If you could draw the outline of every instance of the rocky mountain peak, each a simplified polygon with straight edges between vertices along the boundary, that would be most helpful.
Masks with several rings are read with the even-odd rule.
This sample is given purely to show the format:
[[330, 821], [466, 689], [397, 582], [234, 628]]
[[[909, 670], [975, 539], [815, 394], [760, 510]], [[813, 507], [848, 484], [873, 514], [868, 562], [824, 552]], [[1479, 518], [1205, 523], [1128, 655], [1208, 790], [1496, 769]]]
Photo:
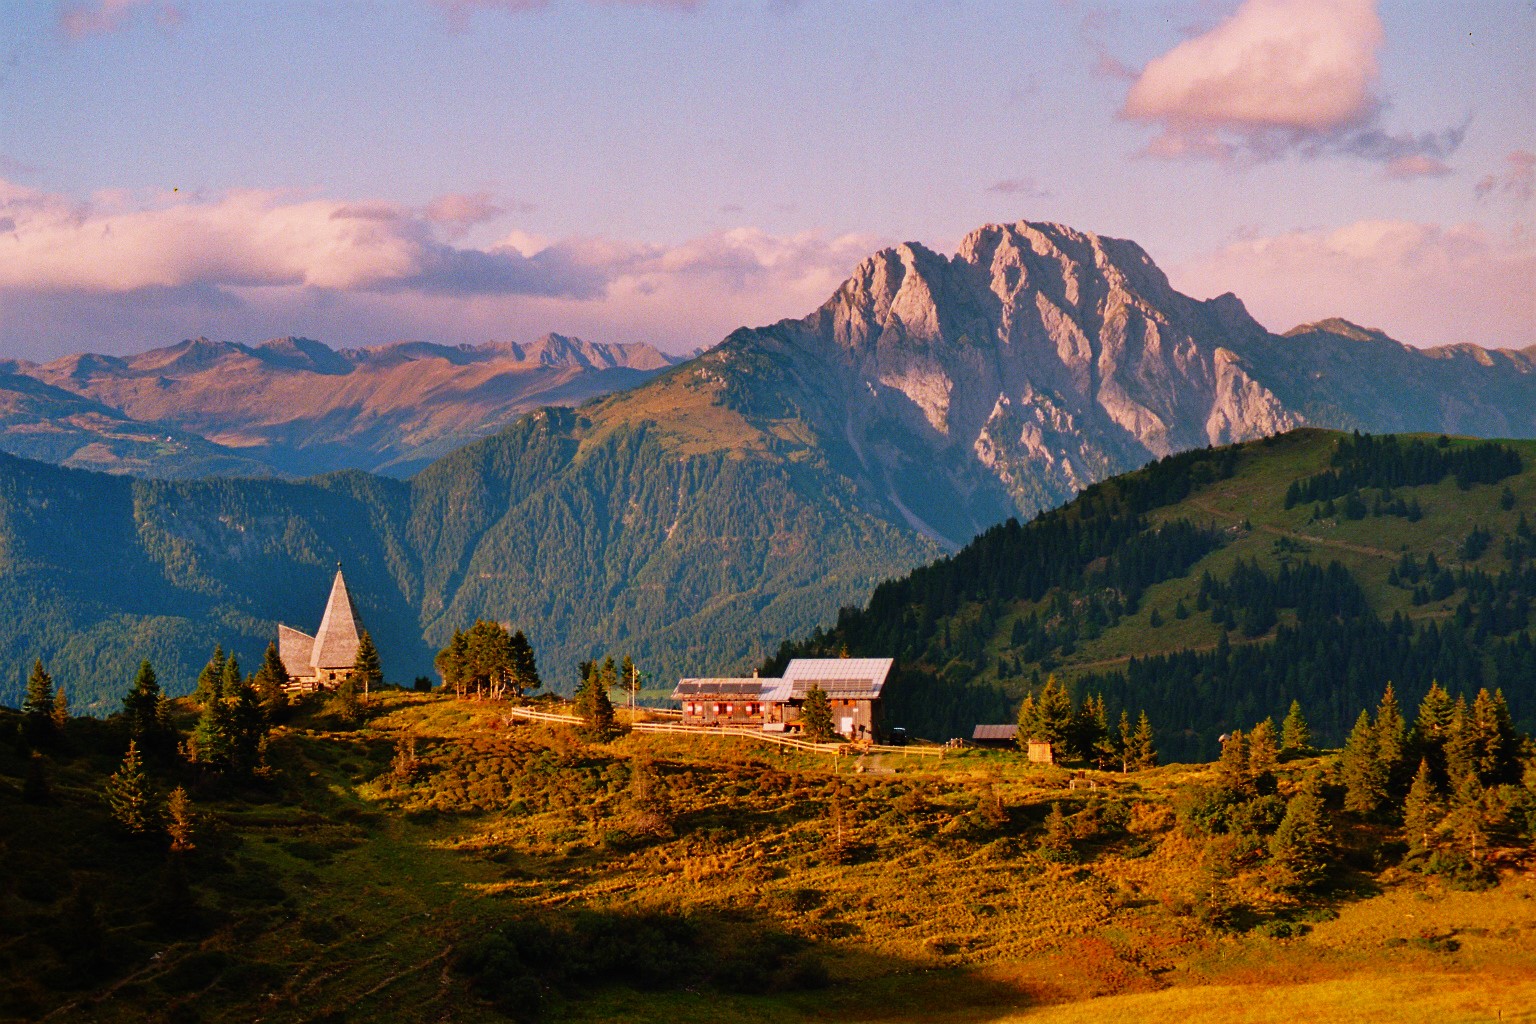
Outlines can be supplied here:
[[1342, 318], [1332, 317], [1313, 323], [1299, 325], [1285, 332], [1283, 336], [1289, 338], [1319, 335], [1330, 335], [1352, 341], [1378, 343], [1399, 347], [1403, 345], [1379, 329], [1364, 327]]

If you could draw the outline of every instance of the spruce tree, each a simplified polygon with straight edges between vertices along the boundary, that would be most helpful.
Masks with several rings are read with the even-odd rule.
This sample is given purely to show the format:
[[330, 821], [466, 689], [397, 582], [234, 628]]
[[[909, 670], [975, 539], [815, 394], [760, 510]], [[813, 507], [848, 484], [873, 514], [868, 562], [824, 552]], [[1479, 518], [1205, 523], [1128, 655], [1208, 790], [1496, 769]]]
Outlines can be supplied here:
[[230, 767], [233, 742], [230, 706], [226, 700], [218, 698], [206, 702], [194, 728], [189, 749], [195, 762], [220, 770]]
[[1117, 736], [1110, 727], [1103, 698], [1099, 695], [1094, 704], [1094, 730], [1096, 737], [1092, 749], [1092, 757], [1095, 767], [1101, 770], [1111, 770], [1121, 761], [1121, 752]]
[[1446, 775], [1452, 791], [1458, 789], [1465, 776], [1476, 776], [1480, 759], [1479, 738], [1471, 712], [1463, 696], [1458, 695], [1453, 706], [1450, 722], [1447, 728], [1443, 750]]
[[144, 659], [137, 673], [131, 690], [123, 699], [125, 717], [131, 737], [138, 743], [140, 749], [148, 753], [162, 753], [174, 748], [174, 735], [167, 713], [167, 703], [150, 662]]
[[831, 702], [827, 693], [814, 683], [806, 693], [800, 712], [800, 719], [804, 736], [814, 742], [824, 742], [832, 739], [835, 734]]
[[1412, 853], [1428, 853], [1433, 851], [1437, 845], [1436, 833], [1445, 816], [1445, 808], [1434, 780], [1427, 759], [1422, 759], [1405, 801], [1403, 835]]
[[124, 760], [119, 770], [110, 777], [105, 786], [105, 798], [115, 819], [127, 831], [134, 834], [146, 834], [154, 825], [154, 796], [148, 777], [144, 770], [139, 750], [136, 741], [130, 741]]
[[1281, 752], [1299, 752], [1309, 748], [1311, 741], [1310, 729], [1299, 701], [1293, 699], [1281, 728]]
[[216, 644], [211, 657], [199, 674], [197, 685], [193, 696], [194, 700], [200, 704], [204, 705], [221, 697], [225, 663], [225, 656], [221, 646]]
[[1255, 784], [1262, 786], [1273, 782], [1273, 772], [1278, 760], [1278, 750], [1276, 742], [1276, 732], [1272, 719], [1267, 718], [1255, 726], [1249, 736], [1248, 763], [1248, 774]]
[[464, 683], [467, 671], [468, 651], [468, 641], [465, 632], [456, 628], [449, 642], [434, 658], [434, 665], [442, 679], [445, 689], [454, 691], [456, 695], [463, 696]]
[[194, 814], [190, 798], [184, 787], [178, 786], [168, 796], [166, 808], [166, 829], [171, 841], [170, 850], [177, 852], [183, 852], [193, 849]]
[[63, 686], [59, 685], [55, 690], [51, 713], [52, 722], [56, 733], [61, 736], [68, 725], [70, 717], [67, 695]]
[[1218, 773], [1224, 787], [1236, 792], [1245, 793], [1251, 789], [1251, 777], [1249, 773], [1249, 741], [1245, 733], [1239, 729], [1233, 729], [1222, 742], [1222, 748], [1218, 766]]
[[1138, 722], [1131, 741], [1132, 759], [1131, 767], [1136, 770], [1146, 770], [1157, 766], [1158, 762], [1154, 733], [1146, 712], [1142, 710], [1139, 715]]
[[1342, 775], [1346, 790], [1344, 805], [1347, 810], [1362, 814], [1372, 814], [1381, 806], [1386, 794], [1386, 777], [1377, 754], [1377, 735], [1367, 712], [1362, 710], [1347, 740], [1342, 753]]
[[1134, 732], [1127, 709], [1122, 709], [1118, 727], [1119, 750], [1121, 759], [1121, 772], [1129, 772], [1131, 768], [1131, 762], [1133, 753]]
[[1479, 865], [1488, 848], [1488, 829], [1485, 805], [1485, 791], [1474, 772], [1463, 776], [1450, 802], [1445, 824], [1458, 852], [1475, 867]]
[[538, 671], [535, 653], [523, 630], [519, 629], [510, 638], [511, 663], [510, 668], [510, 682], [515, 696], [520, 698], [527, 693], [542, 688], [542, 681]]
[[222, 698], [230, 698], [234, 696], [236, 691], [242, 682], [241, 668], [236, 657], [232, 652], [224, 662], [218, 695]]
[[1393, 685], [1388, 682], [1374, 722], [1376, 749], [1376, 756], [1381, 768], [1384, 784], [1388, 792], [1399, 795], [1405, 792], [1408, 784], [1408, 766], [1406, 758], [1406, 746], [1407, 732]]
[[1278, 887], [1300, 892], [1314, 887], [1325, 875], [1333, 837], [1322, 799], [1313, 786], [1305, 785], [1287, 802], [1285, 814], [1269, 841], [1268, 847]]
[[1043, 831], [1040, 841], [1040, 850], [1046, 856], [1053, 859], [1069, 859], [1073, 852], [1073, 830], [1059, 802], [1054, 802], [1043, 823]]
[[606, 742], [617, 733], [615, 713], [603, 679], [601, 669], [595, 665], [590, 665], [576, 696], [576, 709], [583, 721], [583, 731], [590, 737], [599, 742]]
[[53, 715], [55, 694], [51, 676], [45, 670], [42, 661], [37, 659], [29, 677], [25, 698], [22, 707], [22, 726], [24, 735], [29, 743], [42, 744], [50, 740], [55, 734]]
[[280, 722], [286, 717], [289, 705], [285, 687], [290, 683], [290, 677], [282, 660], [276, 642], [269, 642], [260, 668], [253, 679], [264, 712], [269, 722]]
[[370, 692], [379, 688], [384, 681], [378, 652], [369, 632], [364, 629], [359, 640], [359, 645], [351, 675], [355, 678], [355, 685], [360, 685], [362, 689], [362, 700], [366, 703]]
[[261, 763], [262, 742], [268, 732], [268, 721], [260, 700], [253, 686], [243, 683], [236, 688], [234, 699], [228, 702], [229, 767], [237, 774], [246, 777], [254, 776]]

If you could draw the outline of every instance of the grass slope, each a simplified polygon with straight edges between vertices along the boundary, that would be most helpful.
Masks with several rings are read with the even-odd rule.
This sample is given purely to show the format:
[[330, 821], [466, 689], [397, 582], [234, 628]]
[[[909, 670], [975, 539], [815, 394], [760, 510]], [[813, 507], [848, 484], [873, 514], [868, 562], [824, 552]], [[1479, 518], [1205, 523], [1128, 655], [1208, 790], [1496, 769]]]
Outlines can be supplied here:
[[[0, 743], [0, 1019], [119, 1021], [497, 1021], [516, 1016], [578, 1021], [1067, 1021], [1130, 1018], [1189, 1021], [1518, 1019], [1536, 988], [1536, 881], [1519, 871], [1485, 892], [1454, 892], [1380, 864], [1381, 830], [1342, 823], [1342, 857], [1326, 889], [1304, 902], [1273, 896], [1248, 871], [1216, 880], [1177, 821], [1184, 793], [1212, 778], [1207, 766], [1170, 766], [1128, 776], [1104, 775], [1100, 791], [1068, 790], [1066, 771], [1029, 765], [1010, 752], [968, 751], [937, 762], [894, 755], [832, 762], [729, 741], [634, 735], [591, 745], [564, 728], [509, 725], [499, 704], [386, 692], [355, 730], [308, 712], [273, 737], [274, 780], [241, 792], [164, 767], [159, 784], [188, 783], [201, 813], [195, 848], [185, 859], [196, 919], [174, 921], [175, 887], [162, 842], [131, 842], [116, 832], [97, 796], [123, 745], [112, 724], [76, 720], [68, 754], [52, 759], [53, 804], [20, 800], [24, 758]], [[1041, 822], [1054, 802], [1074, 817], [1073, 853], [1054, 859], [1040, 847]], [[537, 928], [541, 947], [512, 958], [490, 939], [516, 921]], [[422, 769], [408, 782], [391, 774], [390, 761], [402, 731], [415, 735]], [[1282, 793], [1305, 771], [1332, 769], [1331, 754], [1284, 765]], [[1240, 908], [1219, 922], [1202, 911], [1216, 885]], [[660, 784], [665, 810], [637, 795], [637, 776]], [[590, 947], [620, 943], [597, 972]], [[844, 842], [837, 844], [835, 804], [842, 807]], [[507, 987], [537, 960], [525, 988]]]
[[[1220, 534], [1216, 548], [1146, 587], [1134, 603], [1092, 575], [1105, 561], [1088, 562], [1076, 576], [1038, 596], [1022, 596], [1030, 580], [982, 584], [983, 597], [967, 596], [968, 573], [986, 574], [990, 549], [1006, 557], [1023, 549], [1061, 543], [1032, 523], [1010, 535], [1000, 527], [949, 560], [893, 582], [886, 601], [878, 590], [867, 609], [848, 613], [824, 633], [788, 645], [765, 667], [772, 671], [789, 655], [892, 655], [926, 678], [900, 710], [921, 735], [969, 735], [970, 723], [1009, 720], [1023, 695], [1050, 673], [1069, 683], [1091, 677], [1089, 690], [1105, 686], [1104, 676], [1126, 673], [1132, 659], [1273, 643], [1279, 628], [1297, 625], [1297, 610], [1281, 606], [1276, 624], [1257, 636], [1197, 609], [1202, 577], [1225, 582], [1241, 562], [1273, 577], [1285, 567], [1340, 565], [1382, 623], [1400, 614], [1414, 628], [1430, 623], [1463, 631], [1479, 686], [1502, 687], [1525, 728], [1536, 722], [1536, 686], [1526, 673], [1499, 667], [1489, 644], [1533, 636], [1529, 623], [1506, 634], [1483, 635], [1457, 621], [1458, 608], [1470, 593], [1459, 583], [1446, 597], [1415, 603], [1414, 586], [1389, 579], [1406, 555], [1421, 567], [1430, 557], [1454, 574], [1468, 569], [1495, 579], [1530, 560], [1530, 541], [1522, 554], [1506, 548], [1522, 521], [1536, 522], [1536, 441], [1499, 441], [1521, 455], [1523, 470], [1496, 483], [1462, 487], [1449, 475], [1437, 483], [1393, 488], [1392, 500], [1417, 503], [1421, 518], [1372, 513], [1350, 520], [1338, 500], [1334, 514], [1317, 515], [1321, 503], [1306, 501], [1285, 508], [1290, 485], [1327, 470], [1343, 434], [1305, 429], [1130, 473], [1097, 486], [1046, 519], [1089, 522], [1148, 482], [1182, 477], [1193, 482], [1188, 494], [1171, 501], [1154, 500], [1145, 513], [1145, 537], [1180, 521]], [[1214, 756], [1216, 735], [1270, 716], [1282, 719], [1292, 698], [1299, 696], [1324, 740], [1339, 743], [1362, 702], [1377, 695], [1393, 676], [1371, 665], [1344, 700], [1306, 691], [1306, 681], [1266, 689], [1237, 678], [1220, 680], [1220, 692], [1211, 698], [1220, 718], [1194, 725], [1180, 716], [1176, 694], [1139, 692], [1134, 680], [1109, 686], [1112, 707], [1146, 707], [1164, 738], [1186, 733], [1184, 756]], [[1073, 631], [1071, 643], [1034, 657], [1018, 641], [1018, 627], [1032, 619], [1059, 631], [1064, 620]], [[1202, 459], [1213, 464], [1232, 454], [1231, 476], [1199, 475]], [[1088, 608], [1106, 601], [1125, 606], [1105, 620], [1090, 624]], [[1394, 679], [1412, 705], [1429, 681]], [[1475, 530], [1488, 534], [1484, 550], [1469, 559], [1463, 544]], [[1475, 439], [1449, 439], [1450, 452], [1480, 444]], [[1368, 507], [1381, 493], [1368, 487], [1361, 493]]]

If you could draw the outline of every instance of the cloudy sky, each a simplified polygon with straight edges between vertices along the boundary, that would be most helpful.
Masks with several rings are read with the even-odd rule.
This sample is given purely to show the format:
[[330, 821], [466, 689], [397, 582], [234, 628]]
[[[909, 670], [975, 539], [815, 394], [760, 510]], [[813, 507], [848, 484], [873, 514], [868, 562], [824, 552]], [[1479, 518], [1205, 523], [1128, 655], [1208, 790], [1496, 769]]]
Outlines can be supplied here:
[[1338, 314], [1418, 344], [1536, 345], [1536, 5], [1530, 0], [1123, 0], [394, 0], [376, 3], [191, 0], [0, 0], [0, 356], [42, 359], [73, 351], [131, 352], [200, 334], [247, 343], [298, 333], [344, 347], [411, 338], [455, 342], [527, 340], [552, 330], [602, 341], [648, 341], [675, 352], [713, 343], [734, 327], [807, 314], [873, 249], [910, 239], [946, 252], [984, 222], [1046, 219], [1141, 242], [1181, 289], [1202, 298], [1234, 290], [1272, 330]]

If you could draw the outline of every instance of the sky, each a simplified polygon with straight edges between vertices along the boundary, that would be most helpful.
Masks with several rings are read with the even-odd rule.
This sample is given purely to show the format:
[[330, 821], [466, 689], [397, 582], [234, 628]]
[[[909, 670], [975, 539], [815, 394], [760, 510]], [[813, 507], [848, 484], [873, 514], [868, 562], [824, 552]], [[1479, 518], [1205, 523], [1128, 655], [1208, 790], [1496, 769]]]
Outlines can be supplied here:
[[1534, 0], [1125, 0], [397, 0], [373, 3], [200, 0], [0, 0], [0, 357], [41, 361], [77, 351], [131, 353], [200, 335], [248, 344], [295, 333], [347, 348], [410, 339], [455, 343], [531, 340], [549, 331], [684, 352], [713, 344], [734, 328], [809, 314], [874, 250], [908, 240], [951, 253], [969, 231], [991, 222], [1053, 221], [1142, 244], [1180, 290], [1204, 299], [1231, 290], [1271, 330], [1338, 315], [1422, 346], [1464, 342], [1519, 349], [1536, 344], [1536, 16]]

